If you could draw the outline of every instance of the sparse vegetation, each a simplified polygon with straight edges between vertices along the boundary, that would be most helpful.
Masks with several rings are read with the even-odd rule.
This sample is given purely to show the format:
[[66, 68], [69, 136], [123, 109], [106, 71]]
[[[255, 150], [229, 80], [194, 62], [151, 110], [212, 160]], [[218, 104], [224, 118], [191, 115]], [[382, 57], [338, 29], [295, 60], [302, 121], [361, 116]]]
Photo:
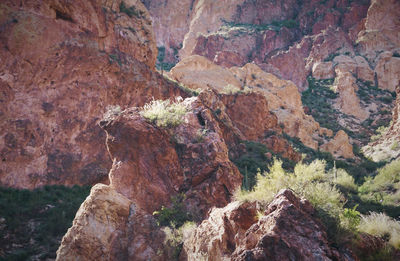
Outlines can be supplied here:
[[51, 259], [55, 258], [56, 251], [61, 241], [61, 237], [65, 234], [68, 228], [72, 225], [72, 221], [80, 205], [89, 194], [90, 188], [75, 186], [71, 187], [59, 186], [46, 186], [42, 188], [33, 190], [22, 190], [7, 188], [0, 188], [0, 219], [4, 219], [0, 224], [0, 260], [28, 260], [29, 257], [36, 256], [41, 260]]
[[167, 256], [171, 256], [174, 260], [178, 260], [181, 251], [183, 246], [183, 242], [189, 238], [193, 232], [197, 225], [193, 222], [188, 221], [178, 228], [174, 227], [165, 227], [161, 230], [163, 230], [165, 234], [164, 246], [165, 245], [167, 251], [170, 252]]
[[184, 115], [187, 113], [187, 109], [182, 98], [178, 97], [174, 103], [169, 100], [154, 100], [144, 106], [140, 112], [142, 116], [150, 121], [160, 127], [175, 127], [182, 123]]
[[225, 20], [222, 20], [225, 26], [231, 28], [235, 28], [239, 30], [243, 30], [250, 33], [259, 32], [265, 31], [268, 30], [280, 31], [282, 27], [285, 27], [291, 29], [298, 28], [298, 22], [294, 20], [290, 19], [289, 20], [275, 21], [274, 21], [270, 24], [259, 24], [241, 23], [229, 22]]
[[382, 238], [389, 242], [389, 244], [398, 249], [400, 249], [400, 222], [393, 219], [389, 217], [383, 213], [378, 213], [372, 212], [368, 215], [361, 215], [361, 221], [358, 228], [362, 232], [374, 235]]
[[134, 16], [138, 18], [142, 18], [144, 14], [144, 12], [140, 10], [137, 10], [135, 6], [127, 7], [124, 1], [123, 0], [120, 4], [119, 9], [120, 7], [120, 12], [127, 14], [129, 17], [133, 17]]
[[268, 154], [282, 160], [283, 164], [283, 168], [289, 170], [293, 170], [295, 163], [291, 161], [276, 154], [267, 148], [264, 144], [256, 142], [248, 141], [241, 142], [246, 146], [246, 153], [242, 154], [239, 158], [233, 159], [232, 160], [238, 168], [244, 178], [242, 188], [246, 190], [251, 190], [256, 183], [256, 179], [257, 173], [267, 171], [268, 169], [268, 165], [271, 164], [273, 159], [268, 157]]
[[[166, 51], [164, 46], [160, 46], [159, 48], [158, 46], [158, 54], [157, 58], [156, 67], [158, 70], [169, 71], [176, 65], [176, 63], [172, 63], [164, 62], [165, 58], [165, 55]], [[178, 49], [174, 49], [174, 53], [176, 52], [175, 56], [176, 55], [178, 51], [176, 50]]]
[[159, 226], [167, 226], [175, 228], [178, 228], [182, 226], [186, 221], [190, 221], [191, 220], [190, 215], [186, 210], [185, 206], [184, 206], [183, 202], [185, 198], [183, 194], [178, 194], [178, 195], [171, 197], [171, 207], [168, 207], [162, 206], [160, 210], [154, 212], [153, 214], [156, 218]]
[[[341, 169], [337, 169], [327, 170], [325, 161], [317, 160], [309, 164], [299, 163], [295, 166], [293, 172], [289, 172], [283, 169], [281, 161], [276, 160], [270, 167], [268, 171], [258, 172], [257, 177], [257, 183], [251, 191], [240, 190], [235, 194], [236, 199], [243, 201], [256, 201], [262, 206], [266, 206], [273, 198], [276, 193], [283, 188], [287, 188], [291, 189], [300, 196], [308, 199], [317, 211], [319, 217], [323, 222], [327, 229], [329, 237], [338, 244], [351, 240], [356, 240], [356, 236], [359, 231], [382, 237], [394, 247], [400, 248], [400, 223], [387, 215], [380, 213], [367, 214], [370, 210], [389, 211], [394, 216], [399, 214], [382, 205], [378, 206], [357, 197], [357, 186], [351, 176]], [[377, 190], [397, 183], [400, 178], [399, 169], [400, 163], [396, 162], [381, 169], [377, 177], [377, 180], [383, 179], [385, 181], [377, 182], [382, 184]], [[390, 246], [386, 251], [385, 256], [391, 256]], [[382, 256], [380, 252], [375, 256]], [[397, 204], [397, 212], [399, 209], [399, 204]], [[369, 187], [369, 191], [374, 190]], [[399, 195], [396, 196], [400, 199]]]

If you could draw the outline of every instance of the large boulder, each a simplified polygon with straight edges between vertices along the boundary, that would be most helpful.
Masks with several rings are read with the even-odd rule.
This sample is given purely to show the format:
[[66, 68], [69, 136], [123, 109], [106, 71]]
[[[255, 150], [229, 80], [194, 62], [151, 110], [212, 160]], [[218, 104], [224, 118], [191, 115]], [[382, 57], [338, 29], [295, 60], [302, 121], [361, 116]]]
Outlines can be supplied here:
[[183, 252], [180, 260], [197, 260], [205, 257], [209, 260], [353, 260], [344, 254], [337, 251], [329, 244], [325, 230], [319, 220], [315, 218], [314, 209], [308, 201], [299, 198], [290, 190], [282, 190], [274, 198], [261, 217], [257, 218], [256, 204], [247, 202], [243, 203], [233, 202], [224, 208], [212, 210], [208, 219], [204, 220], [184, 243]]
[[103, 120], [100, 124], [107, 133], [107, 148], [114, 163], [110, 172], [110, 186], [134, 202], [148, 213], [152, 213], [162, 207], [170, 204], [172, 196], [182, 193], [186, 196], [185, 204], [188, 210], [198, 218], [203, 217], [211, 206], [222, 207], [228, 203], [233, 193], [241, 184], [241, 175], [236, 167], [228, 158], [228, 148], [224, 141], [223, 133], [211, 110], [202, 104], [201, 97], [187, 98], [184, 103], [188, 111], [183, 117], [183, 122], [174, 128], [160, 127], [146, 120], [140, 113], [139, 108], [132, 108]]
[[377, 77], [378, 83], [378, 87], [382, 89], [388, 90], [394, 92], [396, 88], [400, 83], [400, 57], [395, 57], [392, 52], [384, 52], [378, 56], [377, 60], [378, 60], [375, 70]]
[[333, 139], [327, 143], [321, 146], [321, 150], [329, 152], [333, 155], [337, 157], [350, 158], [354, 158], [353, 148], [354, 147], [350, 144], [348, 135], [342, 130], [339, 130]]

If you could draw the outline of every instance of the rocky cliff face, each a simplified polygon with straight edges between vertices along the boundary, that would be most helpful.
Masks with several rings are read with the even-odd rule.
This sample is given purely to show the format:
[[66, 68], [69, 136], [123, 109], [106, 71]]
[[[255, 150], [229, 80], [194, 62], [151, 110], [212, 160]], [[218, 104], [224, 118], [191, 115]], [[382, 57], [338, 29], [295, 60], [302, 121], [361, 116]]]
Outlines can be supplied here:
[[45, 1], [38, 4], [34, 1], [3, 1], [0, 5], [1, 14], [0, 54], [1, 60], [0, 91], [0, 156], [2, 163], [0, 167], [0, 184], [4, 186], [24, 188], [32, 188], [48, 184], [91, 184], [107, 180], [107, 174], [112, 163], [104, 146], [104, 133], [96, 124], [108, 106], [131, 106], [142, 105], [153, 98], [165, 98], [184, 94], [153, 71], [156, 55], [155, 43], [147, 11], [140, 2], [135, 1], [129, 2], [113, 1], [105, 3], [101, 1], [77, 1], [73, 5], [62, 1]]
[[[283, 130], [290, 135], [299, 138], [306, 145], [315, 149], [319, 146], [317, 141], [320, 136], [326, 135], [331, 136], [332, 132], [323, 128], [309, 116], [304, 113], [300, 95], [295, 85], [289, 81], [280, 80], [274, 75], [264, 72], [256, 65], [252, 64], [248, 64], [241, 68], [235, 67], [228, 69], [219, 66], [200, 56], [192, 56], [184, 59], [171, 70], [170, 76], [174, 79], [193, 89], [199, 89], [212, 88], [221, 93], [254, 92], [262, 94], [268, 102], [268, 110], [274, 113], [277, 117], [278, 123], [282, 125]], [[257, 121], [255, 128], [262, 130], [262, 122]], [[254, 134], [249, 134], [246, 139], [252, 140], [255, 138]], [[269, 121], [268, 117], [264, 116], [265, 121]], [[255, 107], [261, 106], [258, 104], [254, 104]], [[250, 110], [248, 114], [253, 114]], [[253, 108], [257, 111], [259, 108]], [[257, 138], [261, 137], [260, 133]]]
[[[377, 127], [387, 120], [393, 106], [392, 123], [382, 136], [364, 148], [365, 154], [376, 160], [399, 157], [400, 55], [400, 6], [397, 0], [339, 1], [184, 0], [180, 1], [153, 0], [69, 1], [64, 0], [26, 1], [7, 0], [0, 3], [0, 157], [0, 186], [32, 188], [55, 184], [72, 185], [95, 184], [89, 196], [81, 206], [57, 253], [57, 260], [169, 260], [178, 257], [166, 250], [166, 235], [156, 220], [160, 212], [173, 207], [178, 197], [184, 213], [200, 225], [183, 242], [180, 260], [290, 260], [354, 260], [352, 254], [334, 249], [309, 202], [299, 198], [290, 190], [281, 191], [260, 215], [256, 203], [232, 201], [232, 196], [242, 183], [242, 175], [233, 161], [246, 151], [245, 141], [260, 143], [270, 150], [262, 156], [269, 159], [277, 155], [297, 163], [303, 156], [291, 146], [297, 142], [314, 153], [325, 151], [348, 163], [358, 162], [352, 144], [364, 145], [374, 131], [369, 126]], [[143, 114], [143, 104], [175, 98], [185, 109], [179, 123], [162, 125]], [[162, 51], [164, 62], [177, 65], [168, 72], [156, 72], [157, 47]]]

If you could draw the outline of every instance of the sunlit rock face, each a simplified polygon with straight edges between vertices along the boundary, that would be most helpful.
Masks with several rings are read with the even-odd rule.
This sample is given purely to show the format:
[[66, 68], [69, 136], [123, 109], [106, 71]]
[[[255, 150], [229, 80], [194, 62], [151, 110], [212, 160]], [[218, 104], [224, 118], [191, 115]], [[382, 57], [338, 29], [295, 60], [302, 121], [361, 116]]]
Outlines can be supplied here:
[[33, 188], [49, 184], [94, 184], [98, 182], [107, 182], [107, 174], [112, 163], [104, 145], [105, 135], [97, 123], [109, 105], [123, 107], [142, 105], [154, 98], [158, 99], [184, 95], [173, 84], [169, 83], [153, 71], [157, 52], [148, 13], [139, 1], [126, 2], [123, 10], [121, 1], [76, 1], [72, 4], [62, 1], [50, 1], [3, 1], [0, 5], [0, 20], [2, 31], [0, 38], [0, 98], [0, 185], [10, 187]]

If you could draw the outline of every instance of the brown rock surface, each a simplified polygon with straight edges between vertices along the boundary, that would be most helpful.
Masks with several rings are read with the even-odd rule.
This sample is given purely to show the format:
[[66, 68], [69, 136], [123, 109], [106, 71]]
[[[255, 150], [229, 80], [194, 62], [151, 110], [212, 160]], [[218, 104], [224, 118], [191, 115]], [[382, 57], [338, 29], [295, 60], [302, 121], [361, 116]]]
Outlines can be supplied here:
[[384, 52], [377, 57], [378, 61], [375, 70], [377, 76], [378, 82], [378, 87], [382, 89], [388, 90], [394, 92], [396, 88], [399, 84], [400, 78], [400, 57], [394, 57], [391, 52]]
[[216, 206], [221, 207], [228, 203], [233, 192], [241, 183], [241, 176], [238, 170], [228, 158], [228, 149], [224, 141], [222, 131], [209, 109], [202, 104], [200, 98], [187, 98], [185, 103], [189, 111], [184, 117], [183, 123], [175, 128], [161, 128], [147, 122], [139, 113], [137, 108], [129, 109], [101, 122], [101, 124], [107, 133], [107, 147], [114, 162], [110, 174], [110, 186], [134, 202], [148, 213], [152, 213], [163, 205], [168, 205], [172, 196], [178, 193], [184, 193], [186, 197], [185, 203], [190, 211], [200, 218], [205, 214], [209, 207]]
[[329, 152], [336, 157], [350, 158], [354, 158], [353, 149], [352, 145], [349, 142], [349, 138], [347, 134], [342, 130], [339, 130], [336, 134], [334, 138], [332, 140], [325, 144], [321, 145], [321, 150]]
[[149, 11], [151, 18], [157, 46], [161, 46], [165, 47], [165, 62], [175, 62], [177, 53], [173, 49], [177, 50], [181, 48], [185, 34], [188, 32], [189, 28], [190, 20], [192, 16], [192, 12], [195, 2], [194, 0], [175, 1], [161, 0], [144, 0], [142, 1]]
[[81, 206], [77, 213], [72, 226], [65, 235], [57, 252], [57, 260], [156, 260], [163, 260], [163, 256], [158, 255], [157, 250], [163, 248], [163, 244], [164, 234], [157, 225], [155, 219], [151, 214], [147, 214], [130, 200], [110, 187], [102, 184], [97, 184], [92, 189], [90, 194]]
[[156, 52], [151, 26], [144, 8], [139, 1], [133, 6], [140, 17], [128, 15], [119, 11], [119, 1], [103, 3], [99, 1], [77, 1], [72, 5], [63, 2], [43, 1], [38, 5], [33, 1], [24, 1], [20, 4], [14, 1], [4, 1], [0, 4], [2, 31], [0, 38], [0, 89], [0, 157], [2, 161], [0, 168], [0, 185], [9, 187], [32, 188], [49, 184], [92, 184], [106, 180], [111, 161], [104, 146], [104, 132], [95, 124], [109, 105], [132, 106], [142, 105], [153, 97], [157, 99], [183, 95], [176, 87], [151, 70], [154, 66]]
[[121, 253], [122, 244], [127, 244], [126, 231], [125, 232], [126, 224], [130, 218], [131, 206], [134, 207], [131, 201], [108, 186], [102, 184], [98, 184], [93, 187], [89, 196], [81, 206], [77, 213], [72, 226], [64, 237], [60, 247], [57, 252], [57, 260], [116, 260], [122, 258], [127, 253]]
[[208, 260], [230, 260], [231, 255], [235, 248], [243, 238], [248, 228], [253, 224], [257, 222], [257, 211], [255, 203], [242, 203], [235, 201], [222, 208], [215, 208], [211, 210], [209, 217], [200, 224], [191, 235], [189, 239], [184, 242], [183, 250], [181, 255], [180, 260], [200, 260], [208, 257]]
[[334, 72], [333, 63], [331, 62], [318, 62], [314, 64], [312, 68], [312, 76], [317, 79], [319, 80], [322, 79], [327, 79], [334, 78]]
[[339, 66], [335, 68], [336, 76], [334, 85], [335, 91], [339, 93], [339, 98], [335, 105], [339, 110], [346, 114], [351, 115], [360, 120], [360, 121], [364, 121], [369, 115], [369, 113], [363, 109], [360, 105], [360, 101], [356, 93], [358, 88], [356, 84], [356, 80], [350, 72], [341, 70], [342, 67]]
[[202, 88], [200, 89], [212, 88], [222, 93], [226, 92], [251, 91], [258, 92], [264, 95], [268, 103], [269, 110], [273, 112], [278, 118], [278, 123], [282, 123], [284, 131], [291, 136], [300, 138], [303, 143], [308, 146], [316, 149], [318, 146], [317, 140], [312, 139], [324, 134], [331, 136], [331, 131], [319, 127], [318, 123], [314, 121], [312, 117], [305, 114], [302, 106], [301, 97], [296, 87], [292, 82], [278, 79], [277, 77], [262, 70], [255, 64], [248, 64], [241, 68], [237, 67], [233, 67], [229, 70], [221, 67], [200, 56], [192, 56], [184, 59], [171, 70], [170, 76], [174, 79], [193, 89]]
[[400, 45], [400, 22], [398, 18], [400, 15], [400, 2], [396, 0], [373, 0], [370, 5], [364, 25], [365, 29], [358, 34], [357, 44], [358, 42], [358, 49], [366, 54], [369, 58], [373, 58], [382, 51], [389, 51], [399, 47]]
[[211, 260], [331, 260], [352, 260], [339, 253], [329, 245], [324, 228], [314, 216], [314, 209], [308, 201], [297, 198], [291, 190], [281, 190], [270, 204], [262, 217], [257, 222], [254, 204], [234, 202], [222, 209], [213, 209], [209, 217], [200, 224], [188, 240], [184, 242], [184, 254], [180, 257], [186, 256], [188, 260], [198, 260], [204, 256]]

